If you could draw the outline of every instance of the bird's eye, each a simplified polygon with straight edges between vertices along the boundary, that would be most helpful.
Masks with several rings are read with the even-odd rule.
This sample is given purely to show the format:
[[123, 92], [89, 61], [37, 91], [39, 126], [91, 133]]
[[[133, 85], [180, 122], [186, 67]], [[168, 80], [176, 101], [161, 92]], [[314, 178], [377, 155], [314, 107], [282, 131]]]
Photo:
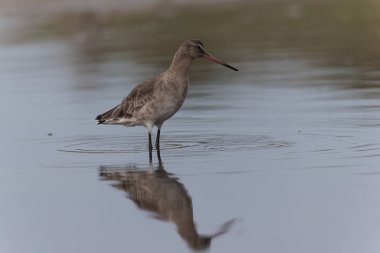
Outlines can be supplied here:
[[197, 47], [200, 51], [202, 49], [200, 45], [197, 45]]

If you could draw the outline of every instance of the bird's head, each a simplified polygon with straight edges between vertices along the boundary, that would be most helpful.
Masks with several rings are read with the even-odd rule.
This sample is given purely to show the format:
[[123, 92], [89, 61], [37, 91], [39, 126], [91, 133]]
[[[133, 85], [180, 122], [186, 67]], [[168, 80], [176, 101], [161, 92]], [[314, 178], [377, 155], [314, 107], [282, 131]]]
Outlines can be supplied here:
[[238, 71], [239, 70], [226, 63], [220, 60], [214, 56], [209, 53], [205, 50], [203, 42], [197, 39], [191, 39], [191, 40], [184, 41], [180, 47], [181, 51], [183, 51], [193, 59], [198, 58], [204, 58], [206, 59], [222, 65], [231, 69]]

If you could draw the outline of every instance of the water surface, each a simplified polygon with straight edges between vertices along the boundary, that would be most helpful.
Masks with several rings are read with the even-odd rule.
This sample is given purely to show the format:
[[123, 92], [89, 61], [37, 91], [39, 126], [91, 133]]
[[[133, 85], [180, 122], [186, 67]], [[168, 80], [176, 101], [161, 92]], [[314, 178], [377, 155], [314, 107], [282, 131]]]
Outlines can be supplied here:
[[[209, 8], [203, 10], [174, 8], [167, 12], [157, 11], [130, 13], [121, 11], [110, 14], [87, 13], [55, 15], [41, 19], [2, 16], [0, 54], [1, 147], [0, 194], [0, 252], [173, 252], [186, 252], [207, 248], [212, 252], [378, 252], [380, 229], [380, 178], [379, 97], [379, 21], [372, 11], [378, 5], [370, 1], [348, 1], [341, 5], [328, 3], [314, 4], [257, 4]], [[156, 157], [150, 166], [148, 162], [147, 135], [145, 128], [95, 125], [94, 116], [115, 105], [139, 82], [165, 70], [175, 49], [182, 40], [190, 37], [201, 38], [209, 51], [241, 70], [236, 72], [202, 60], [195, 61], [192, 67], [189, 95], [182, 109], [162, 128], [161, 153], [165, 174], [155, 171], [159, 166]], [[137, 187], [152, 185], [164, 194], [144, 202], [142, 197], [152, 196]], [[182, 201], [182, 207], [172, 206]]]

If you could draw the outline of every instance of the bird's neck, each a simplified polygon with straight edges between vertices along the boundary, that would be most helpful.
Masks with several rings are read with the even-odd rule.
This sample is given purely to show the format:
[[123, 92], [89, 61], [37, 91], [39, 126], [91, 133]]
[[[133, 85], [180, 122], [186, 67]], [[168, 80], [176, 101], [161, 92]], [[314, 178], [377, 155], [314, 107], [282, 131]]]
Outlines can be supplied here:
[[191, 63], [192, 63], [193, 59], [181, 51], [177, 51], [167, 72], [178, 77], [188, 78], [188, 75]]

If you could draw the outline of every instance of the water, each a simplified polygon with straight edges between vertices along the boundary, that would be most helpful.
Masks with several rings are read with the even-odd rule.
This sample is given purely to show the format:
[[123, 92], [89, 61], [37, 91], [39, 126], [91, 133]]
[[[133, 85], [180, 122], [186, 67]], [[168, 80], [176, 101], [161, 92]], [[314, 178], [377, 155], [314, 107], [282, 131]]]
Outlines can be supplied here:
[[[160, 252], [189, 252], [208, 248], [210, 252], [378, 252], [380, 228], [380, 176], [379, 99], [380, 95], [379, 76], [378, 21], [370, 15], [372, 6], [363, 7], [353, 1], [341, 8], [327, 3], [315, 6], [304, 5], [266, 4], [208, 9], [209, 19], [197, 32], [195, 23], [205, 21], [205, 12], [175, 9], [153, 15], [154, 22], [144, 14], [114, 13], [111, 17], [82, 14], [46, 18], [26, 24], [21, 16], [17, 23], [8, 16], [2, 17], [0, 53], [1, 148], [0, 193], [0, 252]], [[153, 171], [160, 166], [155, 156], [152, 166], [148, 164], [147, 135], [145, 128], [95, 125], [95, 115], [115, 105], [138, 83], [166, 69], [177, 45], [186, 37], [200, 37], [208, 50], [240, 70], [236, 72], [198, 59], [192, 66], [189, 95], [182, 109], [163, 126], [161, 138], [163, 171]], [[330, 7], [327, 17], [318, 17], [317, 11]], [[213, 35], [208, 32], [217, 22], [219, 28]], [[229, 21], [217, 18], [229, 14]]]

